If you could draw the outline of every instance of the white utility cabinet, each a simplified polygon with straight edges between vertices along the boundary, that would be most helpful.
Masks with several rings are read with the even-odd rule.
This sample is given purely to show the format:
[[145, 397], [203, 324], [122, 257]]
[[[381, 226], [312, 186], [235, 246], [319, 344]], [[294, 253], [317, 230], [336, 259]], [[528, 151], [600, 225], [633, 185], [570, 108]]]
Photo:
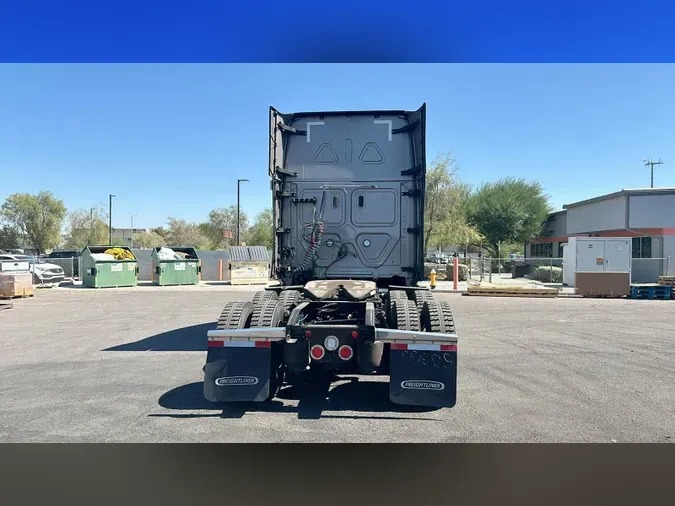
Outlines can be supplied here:
[[603, 272], [622, 273], [630, 273], [631, 267], [632, 242], [631, 238], [608, 237], [570, 237], [567, 244], [563, 244], [563, 285], [574, 286], [575, 273]]

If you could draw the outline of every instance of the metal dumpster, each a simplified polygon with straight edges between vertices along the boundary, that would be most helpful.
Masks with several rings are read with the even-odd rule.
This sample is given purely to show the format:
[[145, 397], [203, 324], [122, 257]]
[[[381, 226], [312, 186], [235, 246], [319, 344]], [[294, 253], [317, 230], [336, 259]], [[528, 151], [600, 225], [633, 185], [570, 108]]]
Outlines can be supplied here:
[[234, 285], [243, 284], [265, 284], [269, 281], [270, 267], [270, 256], [267, 250], [264, 246], [233, 246], [228, 249], [229, 259], [230, 283]]
[[[167, 248], [155, 247], [152, 251], [152, 277], [153, 283], [160, 286], [173, 285], [195, 285], [199, 283], [199, 275], [201, 268], [198, 255], [194, 248], [178, 247]], [[160, 252], [167, 249], [180, 254], [184, 254], [185, 258], [176, 258], [170, 259], [163, 257]]]
[[[136, 258], [128, 247], [96, 246], [87, 246], [82, 250], [81, 261], [81, 274], [83, 286], [94, 288], [119, 287], [129, 287], [137, 285], [138, 273], [138, 266]], [[97, 259], [96, 255], [104, 253], [113, 248], [123, 250], [127, 252], [133, 259], [126, 259], [122, 260], [118, 259], [107, 260]]]

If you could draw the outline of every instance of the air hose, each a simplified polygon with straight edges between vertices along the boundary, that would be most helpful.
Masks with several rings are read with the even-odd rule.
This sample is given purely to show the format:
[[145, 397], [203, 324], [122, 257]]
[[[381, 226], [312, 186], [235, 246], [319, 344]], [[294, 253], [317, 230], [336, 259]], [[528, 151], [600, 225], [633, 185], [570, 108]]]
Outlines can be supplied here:
[[309, 268], [313, 260], [314, 256], [318, 250], [320, 246], [321, 240], [324, 230], [324, 225], [321, 221], [315, 224], [310, 243], [309, 247], [303, 260], [300, 265], [296, 268], [294, 272], [296, 273], [300, 272]]
[[319, 211], [319, 216], [317, 221], [316, 216], [316, 206], [314, 209], [314, 223], [309, 247], [303, 260], [300, 264], [294, 271], [296, 274], [308, 269], [313, 264], [314, 257], [320, 246], [322, 237], [324, 230], [324, 225], [322, 221], [326, 191], [326, 190], [323, 191]]

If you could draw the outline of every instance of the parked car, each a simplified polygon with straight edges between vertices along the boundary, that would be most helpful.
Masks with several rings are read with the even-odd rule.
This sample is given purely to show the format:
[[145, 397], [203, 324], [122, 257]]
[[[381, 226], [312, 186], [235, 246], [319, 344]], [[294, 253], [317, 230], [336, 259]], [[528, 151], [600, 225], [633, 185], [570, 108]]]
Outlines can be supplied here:
[[48, 258], [77, 258], [81, 256], [81, 250], [53, 250], [48, 256]]
[[65, 275], [63, 269], [59, 266], [55, 264], [44, 262], [40, 259], [33, 256], [13, 254], [4, 254], [0, 256], [0, 260], [19, 261], [29, 261], [29, 269], [33, 276], [33, 283], [37, 285], [42, 284], [55, 284], [57, 285], [65, 279]]

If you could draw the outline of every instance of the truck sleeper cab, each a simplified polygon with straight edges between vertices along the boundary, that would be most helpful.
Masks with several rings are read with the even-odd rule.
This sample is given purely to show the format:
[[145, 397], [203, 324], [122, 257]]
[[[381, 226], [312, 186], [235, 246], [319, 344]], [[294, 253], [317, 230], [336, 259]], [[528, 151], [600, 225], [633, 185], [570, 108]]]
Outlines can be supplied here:
[[217, 329], [209, 332], [204, 394], [212, 402], [263, 401], [272, 398], [283, 384], [312, 377], [312, 372], [379, 374], [390, 375], [390, 398], [393, 403], [437, 407], [453, 407], [456, 401], [457, 337], [449, 304], [435, 300], [431, 292], [417, 285], [423, 278], [423, 243], [425, 164], [425, 105], [416, 111], [364, 111], [282, 114], [271, 107], [269, 172], [273, 196], [274, 236], [272, 274], [281, 284], [256, 293], [252, 300], [229, 303], [222, 312]]

